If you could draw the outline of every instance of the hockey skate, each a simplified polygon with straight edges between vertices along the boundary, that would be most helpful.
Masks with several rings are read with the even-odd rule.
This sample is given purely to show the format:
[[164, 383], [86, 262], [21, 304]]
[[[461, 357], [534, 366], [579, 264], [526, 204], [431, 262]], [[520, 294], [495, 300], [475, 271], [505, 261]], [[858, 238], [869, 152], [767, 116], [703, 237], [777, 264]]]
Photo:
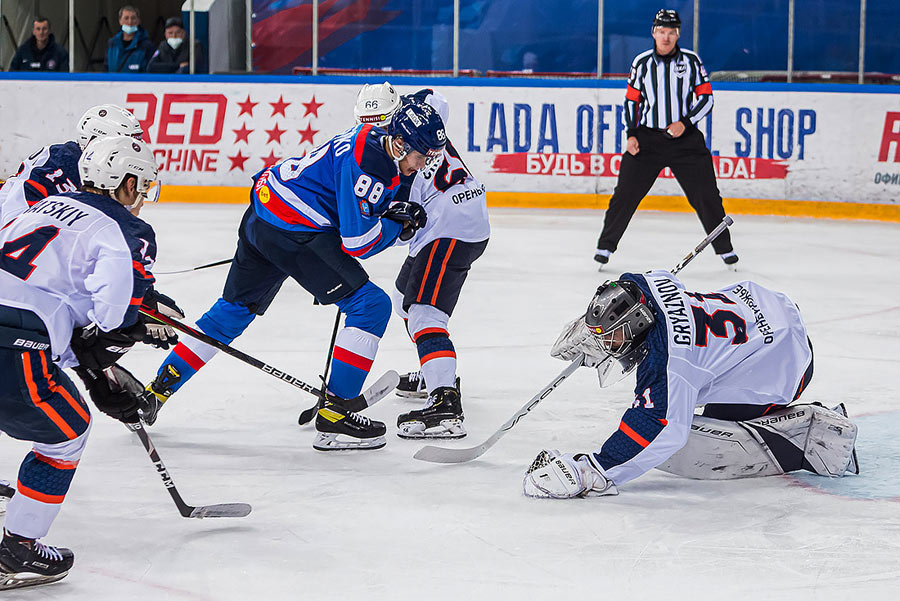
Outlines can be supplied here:
[[385, 446], [386, 442], [384, 435], [387, 429], [383, 422], [376, 421], [349, 410], [340, 404], [340, 399], [329, 396], [326, 400], [322, 401], [317, 412], [316, 423], [317, 435], [312, 448], [321, 451], [350, 450], [362, 450], [377, 449]]
[[446, 439], [458, 439], [466, 436], [466, 431], [463, 425], [464, 416], [461, 403], [461, 398], [458, 389], [450, 387], [439, 387], [432, 392], [428, 399], [428, 405], [424, 408], [403, 414], [398, 417], [398, 436], [405, 439], [441, 438]]
[[70, 549], [45, 545], [34, 539], [27, 539], [4, 531], [3, 539], [0, 543], [0, 590], [6, 590], [52, 583], [64, 578], [74, 563], [74, 554]]
[[139, 396], [139, 414], [145, 425], [150, 426], [154, 424], [163, 405], [173, 393], [172, 387], [180, 380], [180, 374], [175, 367], [169, 364], [165, 366], [163, 370], [151, 383], [147, 385], [146, 390], [149, 394], [144, 394]]
[[[400, 382], [395, 390], [397, 396], [406, 398], [425, 399], [428, 397], [426, 382], [420, 371], [410, 372], [400, 377]], [[456, 389], [460, 390], [460, 378], [456, 376]]]

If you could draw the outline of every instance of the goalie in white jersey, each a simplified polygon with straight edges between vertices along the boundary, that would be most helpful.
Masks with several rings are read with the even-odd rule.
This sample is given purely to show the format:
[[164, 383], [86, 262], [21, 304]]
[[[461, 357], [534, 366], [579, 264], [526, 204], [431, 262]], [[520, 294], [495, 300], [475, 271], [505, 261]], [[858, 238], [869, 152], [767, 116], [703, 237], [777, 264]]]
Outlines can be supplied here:
[[15, 494], [8, 503], [0, 552], [0, 590], [56, 581], [65, 576], [75, 560], [71, 550], [41, 544], [61, 507], [81, 457], [91, 425], [90, 409], [62, 367], [72, 367], [83, 381], [97, 408], [122, 422], [137, 422], [139, 398], [121, 386], [134, 377], [114, 363], [138, 340], [166, 349], [174, 340], [174, 330], [142, 322], [137, 312], [142, 303], [173, 316], [182, 314], [171, 300], [153, 291], [151, 270], [157, 250], [153, 228], [136, 216], [145, 198], [155, 199], [157, 166], [151, 150], [143, 142], [123, 135], [94, 142], [78, 160], [82, 190], [48, 197], [32, 205], [0, 230], [0, 429], [12, 438], [34, 442], [20, 467]]
[[[409, 255], [400, 270], [392, 296], [394, 310], [406, 323], [408, 332], [418, 351], [421, 369], [403, 376], [397, 390], [399, 395], [427, 399], [425, 408], [405, 413], [398, 417], [398, 436], [410, 439], [433, 438], [461, 438], [465, 436], [455, 348], [449, 336], [448, 324], [471, 266], [484, 252], [490, 235], [485, 186], [471, 174], [449, 139], [441, 155], [415, 174], [408, 199], [423, 206], [427, 213], [427, 222], [409, 241]], [[446, 127], [449, 117], [449, 106], [445, 97], [429, 88], [400, 98], [390, 83], [377, 85], [366, 85], [359, 92], [354, 113], [358, 122], [381, 124], [389, 123], [394, 113], [406, 103], [426, 103], [436, 109]]]
[[600, 287], [584, 315], [569, 324], [553, 348], [553, 357], [579, 361], [597, 368], [601, 386], [612, 384], [637, 368], [637, 383], [632, 407], [625, 412], [618, 428], [598, 450], [578, 455], [542, 450], [525, 475], [524, 491], [527, 496], [561, 498], [617, 494], [618, 487], [654, 468], [695, 479], [727, 479], [781, 474], [802, 469], [833, 478], [858, 471], [854, 449], [857, 427], [847, 419], [843, 404], [832, 410], [818, 404], [794, 404], [809, 383], [813, 372], [813, 352], [798, 308], [787, 296], [746, 280], [712, 293], [691, 293], [668, 271], [627, 274]]

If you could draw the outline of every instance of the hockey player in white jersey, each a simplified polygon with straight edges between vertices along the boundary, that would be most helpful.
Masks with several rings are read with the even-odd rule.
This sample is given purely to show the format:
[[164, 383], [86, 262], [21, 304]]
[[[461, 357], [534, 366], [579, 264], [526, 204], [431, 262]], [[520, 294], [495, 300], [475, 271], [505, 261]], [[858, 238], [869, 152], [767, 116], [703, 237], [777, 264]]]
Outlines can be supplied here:
[[41, 542], [59, 512], [83, 452], [91, 424], [90, 410], [75, 385], [61, 368], [72, 367], [82, 379], [97, 409], [126, 423], [138, 420], [138, 397], [117, 385], [133, 377], [115, 363], [137, 340], [165, 348], [174, 342], [174, 331], [142, 322], [137, 310], [142, 303], [173, 315], [182, 315], [171, 299], [155, 292], [151, 273], [157, 249], [153, 229], [136, 216], [145, 198], [155, 198], [157, 166], [151, 150], [142, 142], [122, 135], [94, 142], [78, 161], [83, 190], [50, 196], [33, 205], [0, 230], [0, 429], [13, 438], [34, 442], [19, 469], [15, 494], [8, 503], [0, 549], [0, 590], [57, 581], [67, 574], [75, 558], [70, 549], [46, 545]]
[[597, 369], [603, 387], [638, 369], [633, 406], [625, 412], [617, 430], [595, 452], [572, 454], [543, 450], [528, 469], [523, 483], [526, 496], [564, 498], [617, 494], [617, 488], [654, 468], [694, 479], [725, 479], [772, 475], [804, 469], [830, 478], [858, 472], [854, 448], [857, 428], [847, 417], [842, 404], [831, 410], [817, 403], [795, 403], [809, 383], [813, 372], [813, 352], [798, 308], [787, 296], [746, 280], [712, 293], [691, 293], [668, 271], [654, 271], [641, 275], [628, 273], [599, 287], [585, 314], [566, 326], [551, 354], [565, 360], [580, 360]]
[[[425, 407], [398, 416], [398, 435], [402, 438], [461, 438], [466, 435], [460, 392], [456, 372], [457, 362], [455, 349], [448, 332], [448, 323], [472, 263], [482, 255], [488, 243], [490, 232], [484, 185], [473, 176], [449, 140], [441, 156], [415, 175], [411, 185], [410, 200], [424, 206], [429, 220], [409, 241], [409, 255], [401, 268], [392, 295], [394, 310], [405, 322], [411, 339], [417, 347], [421, 368], [402, 377], [397, 390], [399, 395], [427, 399]], [[397, 108], [408, 102], [426, 103], [435, 108], [446, 126], [449, 119], [449, 106], [445, 97], [429, 88], [398, 99], [392, 86], [386, 82], [375, 86], [365, 86], [360, 90], [354, 112], [358, 122], [389, 122]]]
[[89, 108], [77, 122], [77, 140], [42, 147], [23, 161], [16, 174], [10, 177], [0, 188], [0, 226], [4, 225], [36, 203], [49, 196], [78, 190], [81, 182], [78, 170], [78, 161], [84, 150], [92, 141], [112, 136], [125, 135], [140, 140], [143, 134], [140, 124], [130, 111], [112, 104], [104, 104]]

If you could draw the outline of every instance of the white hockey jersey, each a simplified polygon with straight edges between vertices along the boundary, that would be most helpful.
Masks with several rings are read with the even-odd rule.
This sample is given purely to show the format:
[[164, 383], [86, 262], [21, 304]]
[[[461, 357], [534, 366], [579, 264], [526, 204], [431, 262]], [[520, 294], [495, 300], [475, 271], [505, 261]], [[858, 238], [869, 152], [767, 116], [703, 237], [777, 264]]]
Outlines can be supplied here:
[[422, 205], [428, 214], [426, 225], [417, 232], [410, 241], [409, 255], [416, 256], [421, 249], [438, 238], [451, 238], [466, 242], [480, 242], [488, 239], [490, 235], [485, 186], [470, 173], [452, 144], [448, 140], [441, 161], [417, 173], [411, 186], [409, 199]]
[[95, 323], [105, 331], [136, 324], [138, 307], [154, 280], [150, 272], [156, 257], [155, 234], [149, 225], [128, 212], [127, 208], [108, 197], [82, 191], [49, 197], [38, 202], [0, 230], [0, 305], [28, 309], [36, 313], [48, 328], [54, 361], [64, 368], [78, 364], [69, 346], [73, 328]]
[[0, 189], [0, 226], [5, 225], [35, 203], [49, 196], [77, 190], [80, 185], [80, 176], [78, 170], [78, 161], [82, 152], [78, 143], [72, 141], [43, 147], [22, 162], [15, 175], [11, 176]]
[[623, 416], [618, 429], [593, 455], [608, 477], [618, 485], [633, 479], [664, 462], [687, 442], [695, 408], [710, 403], [768, 405], [790, 403], [806, 383], [804, 377], [812, 359], [812, 352], [798, 308], [786, 295], [765, 288], [753, 282], [743, 281], [712, 293], [690, 293], [676, 277], [665, 270], [642, 274], [623, 274], [622, 279], [637, 283], [653, 307], [657, 322], [646, 340], [650, 352], [638, 368], [634, 403]]

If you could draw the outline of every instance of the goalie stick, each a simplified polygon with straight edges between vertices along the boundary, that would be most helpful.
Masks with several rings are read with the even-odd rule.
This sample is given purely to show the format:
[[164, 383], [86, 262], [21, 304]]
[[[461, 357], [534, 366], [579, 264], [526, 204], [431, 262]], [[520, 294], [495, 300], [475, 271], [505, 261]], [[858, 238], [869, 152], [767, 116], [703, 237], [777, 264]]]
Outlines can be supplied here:
[[140, 421], [137, 422], [125, 424], [129, 429], [136, 433], [161, 477], [163, 482], [182, 516], [186, 518], [245, 517], [251, 512], [251, 505], [244, 503], [230, 503], [199, 506], [190, 506], [183, 500], [149, 436]]
[[[447, 464], [468, 462], [480, 457], [514, 426], [523, 417], [528, 413], [581, 365], [585, 356], [581, 354], [547, 386], [536, 395], [498, 429], [493, 435], [480, 445], [468, 448], [448, 448], [433, 446], [424, 446], [412, 456], [419, 460], [435, 463], [443, 463]], [[722, 222], [672, 270], [673, 275], [677, 273], [695, 258], [702, 250], [728, 227], [733, 224], [732, 218], [726, 215]]]
[[[319, 398], [322, 396], [322, 391], [287, 373], [275, 368], [204, 333], [176, 320], [166, 316], [145, 306], [141, 306], [139, 310], [142, 314], [182, 332], [221, 351]], [[345, 406], [353, 412], [352, 406], [368, 407], [381, 399], [394, 389], [399, 382], [399, 376], [396, 371], [390, 370], [378, 379], [372, 386], [357, 397], [345, 400]]]

